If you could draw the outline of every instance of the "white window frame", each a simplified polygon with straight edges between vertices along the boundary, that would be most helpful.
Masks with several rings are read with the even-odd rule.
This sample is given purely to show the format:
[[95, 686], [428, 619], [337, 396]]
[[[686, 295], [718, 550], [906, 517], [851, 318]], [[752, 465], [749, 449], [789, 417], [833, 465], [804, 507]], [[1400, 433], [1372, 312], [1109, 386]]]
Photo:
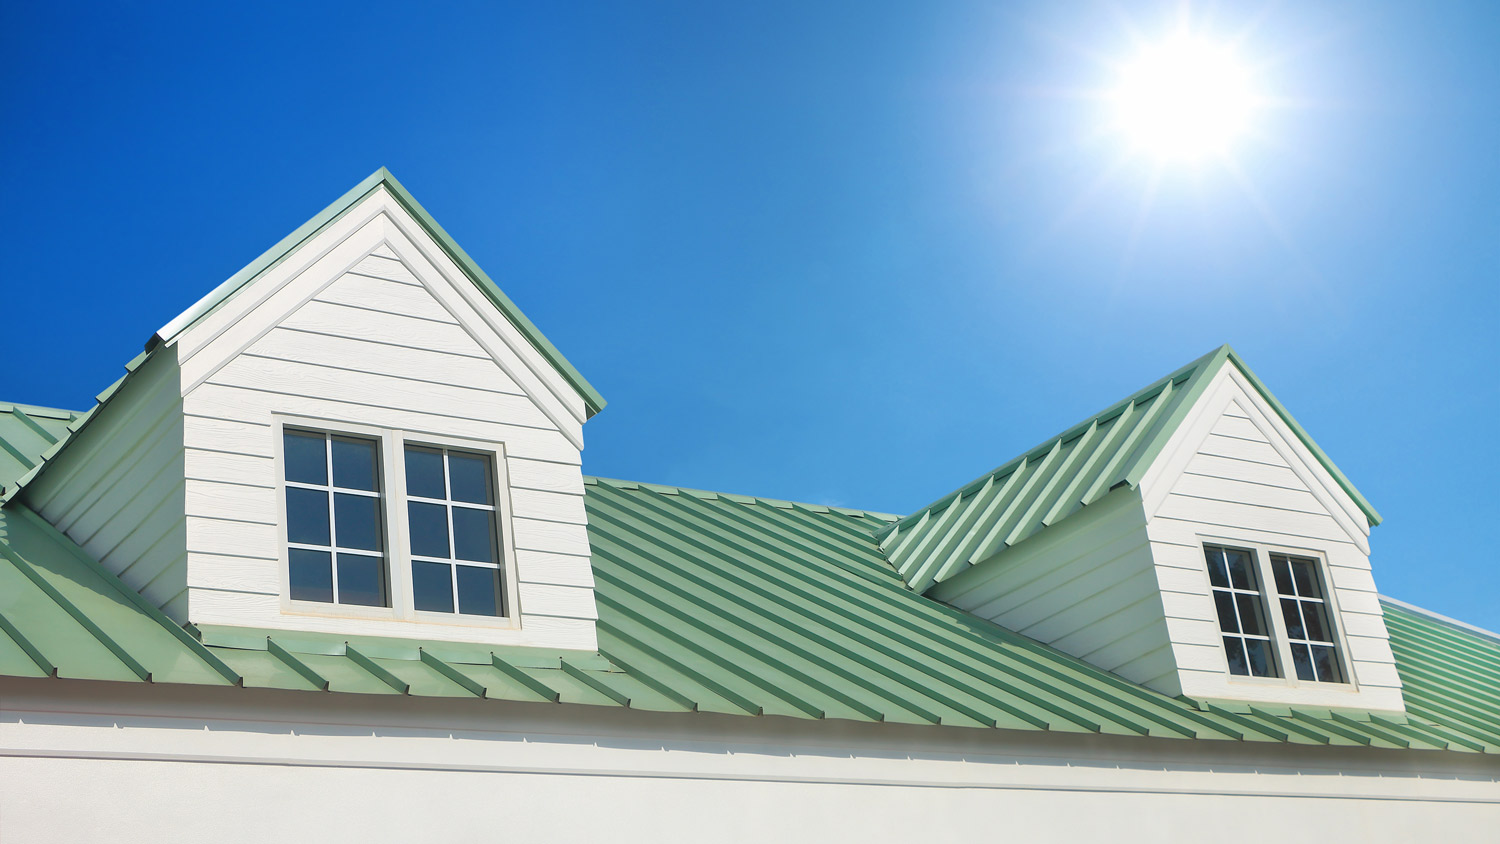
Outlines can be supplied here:
[[[505, 444], [376, 426], [336, 419], [274, 414], [272, 427], [276, 486], [280, 603], [282, 614], [342, 618], [373, 619], [435, 625], [520, 630], [522, 611], [520, 603]], [[375, 439], [379, 446], [389, 603], [387, 608], [293, 600], [290, 596], [288, 538], [287, 534], [284, 436], [287, 429]], [[484, 616], [416, 610], [414, 606], [404, 458], [406, 444], [484, 455], [491, 461], [495, 523], [504, 616]]]
[[[1261, 589], [1267, 620], [1271, 627], [1273, 647], [1281, 677], [1260, 677], [1234, 674], [1229, 671], [1227, 655], [1220, 640], [1219, 653], [1223, 661], [1223, 676], [1230, 685], [1253, 685], [1355, 692], [1358, 686], [1349, 651], [1326, 554], [1320, 550], [1220, 536], [1199, 535], [1198, 552], [1204, 585], [1212, 607], [1213, 586], [1208, 576], [1205, 546], [1214, 546], [1244, 551], [1251, 554]], [[1279, 592], [1270, 560], [1273, 554], [1313, 560], [1324, 592], [1324, 599], [1333, 633], [1337, 660], [1343, 680], [1334, 682], [1302, 680], [1297, 677], [1289, 635], [1281, 609]], [[1214, 610], [1215, 632], [1219, 635], [1219, 620]]]

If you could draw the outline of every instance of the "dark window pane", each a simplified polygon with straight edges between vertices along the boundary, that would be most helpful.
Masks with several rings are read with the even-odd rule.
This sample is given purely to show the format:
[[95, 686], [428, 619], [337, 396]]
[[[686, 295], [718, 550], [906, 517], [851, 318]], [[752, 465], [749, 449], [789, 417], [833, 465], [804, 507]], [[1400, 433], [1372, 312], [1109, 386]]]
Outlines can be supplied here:
[[418, 502], [409, 502], [409, 520], [411, 553], [415, 555], [445, 558], [449, 556], [448, 529], [446, 507], [442, 505]]
[[375, 443], [369, 440], [340, 438], [336, 437], [331, 442], [334, 485], [345, 488], [373, 491], [377, 491], [377, 456]]
[[1271, 677], [1276, 676], [1268, 642], [1263, 640], [1246, 640], [1244, 644], [1247, 650], [1250, 672], [1252, 676], [1263, 677]]
[[1317, 578], [1314, 568], [1315, 562], [1308, 560], [1291, 560], [1292, 572], [1299, 596], [1306, 597], [1322, 597], [1321, 591], [1318, 587]]
[[494, 569], [469, 566], [457, 566], [457, 572], [459, 612], [465, 614], [495, 616], [500, 615], [499, 605], [498, 570]]
[[294, 482], [314, 484], [327, 484], [325, 441], [324, 436], [285, 431], [283, 454], [285, 469], [285, 480]]
[[438, 451], [411, 447], [406, 447], [405, 452], [405, 464], [407, 495], [427, 498], [446, 499], [442, 453]]
[[371, 606], [386, 606], [382, 560], [378, 557], [340, 553], [337, 557], [339, 596], [339, 603]]
[[298, 549], [289, 549], [289, 578], [291, 598], [295, 600], [325, 602], [333, 602], [333, 586], [331, 562], [331, 555], [327, 552]]
[[1312, 646], [1313, 659], [1316, 671], [1317, 679], [1322, 682], [1342, 682], [1341, 675], [1334, 648], [1325, 646]]
[[1235, 596], [1239, 609], [1239, 615], [1242, 632], [1257, 635], [1265, 635], [1266, 633], [1260, 607], [1260, 602], [1257, 596], [1240, 594]]
[[459, 454], [450, 452], [448, 456], [452, 500], [483, 504], [491, 504], [491, 483], [489, 479], [489, 461], [483, 457]]
[[492, 511], [471, 509], [454, 506], [452, 510], [455, 558], [480, 562], [495, 562], [492, 523]]
[[1225, 567], [1223, 550], [1209, 545], [1205, 550], [1205, 555], [1208, 565], [1211, 583], [1215, 586], [1226, 587], [1230, 585]]
[[417, 610], [443, 612], [453, 612], [452, 577], [450, 566], [446, 564], [416, 561], [412, 562], [414, 606]]
[[1241, 640], [1235, 637], [1224, 637], [1223, 640], [1230, 673], [1237, 675], [1248, 675], [1249, 671], [1248, 665]]
[[1227, 558], [1231, 582], [1235, 588], [1250, 590], [1255, 588], [1254, 581], [1250, 571], [1250, 564], [1249, 555], [1242, 551], [1226, 549], [1225, 553]]
[[1292, 638], [1306, 638], [1298, 607], [1298, 602], [1292, 598], [1282, 598], [1281, 605], [1288, 635]]
[[1307, 644], [1293, 643], [1291, 647], [1297, 675], [1300, 680], [1315, 680], [1315, 674]]
[[1222, 632], [1240, 633], [1236, 619], [1232, 594], [1221, 591], [1214, 591], [1214, 598]]
[[1289, 559], [1280, 555], [1272, 555], [1271, 560], [1276, 586], [1279, 593], [1283, 595], [1293, 595], [1292, 582], [1289, 569]]
[[329, 519], [327, 491], [287, 487], [285, 491], [287, 508], [287, 537], [289, 542], [319, 545], [330, 544]]
[[373, 497], [336, 492], [334, 499], [336, 538], [339, 547], [378, 551], [382, 550], [380, 523], [380, 500]]
[[1333, 642], [1331, 632], [1328, 628], [1325, 605], [1310, 603], [1304, 603], [1302, 607], [1307, 627], [1305, 638], [1314, 641]]

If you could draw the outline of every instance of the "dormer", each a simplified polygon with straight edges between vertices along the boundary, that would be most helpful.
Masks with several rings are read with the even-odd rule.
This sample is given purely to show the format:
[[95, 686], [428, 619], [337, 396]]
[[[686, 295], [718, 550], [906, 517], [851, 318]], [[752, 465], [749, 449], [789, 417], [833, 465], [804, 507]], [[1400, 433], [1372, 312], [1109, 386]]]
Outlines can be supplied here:
[[913, 589], [1019, 632], [1156, 690], [1202, 700], [1400, 711], [1405, 708], [1369, 560], [1369, 532], [1381, 518], [1242, 360], [1226, 345], [897, 523], [882, 538], [882, 548]]
[[584, 422], [604, 405], [601, 397], [388, 172], [380, 170], [160, 330], [124, 379], [100, 397], [100, 405], [14, 489], [30, 506], [180, 623], [595, 650], [595, 613], [580, 464]]

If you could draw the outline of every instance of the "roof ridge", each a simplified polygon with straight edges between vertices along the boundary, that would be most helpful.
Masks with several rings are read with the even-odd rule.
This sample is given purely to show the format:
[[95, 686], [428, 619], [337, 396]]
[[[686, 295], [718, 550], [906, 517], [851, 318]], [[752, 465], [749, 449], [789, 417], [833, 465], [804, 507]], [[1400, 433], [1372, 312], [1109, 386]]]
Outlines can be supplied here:
[[720, 497], [745, 503], [761, 503], [784, 509], [798, 507], [816, 512], [825, 511], [860, 517], [867, 517], [888, 521], [899, 518], [899, 514], [833, 505], [827, 505], [771, 498], [748, 494], [699, 489], [666, 484], [603, 477], [584, 474], [584, 484], [603, 484], [617, 488], [639, 487], [669, 494], [685, 494], [695, 497]]

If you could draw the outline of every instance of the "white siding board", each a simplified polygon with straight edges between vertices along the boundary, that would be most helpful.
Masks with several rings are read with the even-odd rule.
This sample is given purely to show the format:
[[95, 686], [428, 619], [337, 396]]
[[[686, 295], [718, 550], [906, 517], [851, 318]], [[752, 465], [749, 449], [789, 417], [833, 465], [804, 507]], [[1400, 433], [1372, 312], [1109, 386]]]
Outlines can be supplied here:
[[184, 418], [184, 447], [195, 449], [242, 454], [266, 458], [274, 456], [274, 446], [272, 428], [268, 423], [192, 415]]
[[424, 287], [397, 283], [378, 278], [346, 273], [338, 280], [318, 294], [314, 301], [394, 314], [457, 326], [458, 322]]
[[280, 323], [282, 327], [315, 333], [346, 337], [382, 343], [391, 343], [448, 354], [488, 359], [488, 353], [463, 331], [433, 331], [434, 323], [412, 318], [312, 300]]
[[1234, 479], [1243, 482], [1303, 491], [1307, 489], [1306, 484], [1288, 467], [1235, 459], [1200, 452], [1194, 455], [1187, 465], [1185, 474], [1214, 478]]
[[277, 480], [274, 460], [268, 457], [224, 452], [205, 451], [200, 449], [190, 448], [185, 451], [185, 477], [190, 481], [204, 481], [250, 485], [274, 488]]
[[1327, 516], [1327, 511], [1310, 492], [1241, 481], [1231, 478], [1213, 478], [1197, 475], [1184, 474], [1173, 488], [1172, 493], [1195, 498], [1278, 509], [1323, 516]]
[[511, 488], [570, 494], [584, 496], [585, 490], [582, 475], [577, 466], [512, 457], [508, 457], [507, 464]]
[[232, 591], [279, 595], [281, 584], [279, 559], [272, 559], [196, 553], [188, 573], [187, 586], [197, 588], [219, 588]]
[[517, 517], [579, 525], [586, 525], [586, 517], [583, 496], [514, 488], [511, 491], [512, 512]]
[[517, 548], [519, 578], [522, 583], [553, 584], [552, 585], [594, 587], [594, 582], [590, 558], [581, 556], [550, 553]]
[[318, 364], [356, 371], [459, 386], [483, 385], [487, 390], [523, 396], [525, 392], [490, 360], [431, 351], [349, 337], [313, 333], [277, 327], [257, 341], [248, 351], [261, 357]]
[[593, 588], [586, 587], [531, 583], [523, 582], [519, 586], [520, 606], [524, 619], [540, 616], [597, 619]]
[[1288, 468], [1290, 466], [1270, 444], [1217, 435], [1210, 435], [1199, 449], [1199, 453], [1209, 455]]
[[230, 554], [238, 556], [273, 558], [279, 556], [280, 546], [278, 526], [263, 523], [191, 516], [187, 520], [187, 547], [190, 552], [199, 553]]
[[548, 430], [557, 430], [527, 397], [479, 389], [423, 382], [326, 366], [243, 355], [219, 370], [210, 383], [288, 396], [322, 399], [366, 407], [395, 407], [434, 416], [481, 421], [504, 419], [509, 425]]
[[421, 285], [420, 281], [395, 255], [387, 244], [382, 243], [374, 252], [355, 265], [351, 272], [408, 285]]
[[586, 533], [581, 526], [519, 518], [513, 518], [514, 546], [519, 550], [541, 551], [585, 557], [591, 553]]
[[184, 510], [189, 517], [194, 516], [278, 524], [282, 517], [276, 491], [270, 487], [231, 483], [196, 480], [191, 483], [187, 490]]

